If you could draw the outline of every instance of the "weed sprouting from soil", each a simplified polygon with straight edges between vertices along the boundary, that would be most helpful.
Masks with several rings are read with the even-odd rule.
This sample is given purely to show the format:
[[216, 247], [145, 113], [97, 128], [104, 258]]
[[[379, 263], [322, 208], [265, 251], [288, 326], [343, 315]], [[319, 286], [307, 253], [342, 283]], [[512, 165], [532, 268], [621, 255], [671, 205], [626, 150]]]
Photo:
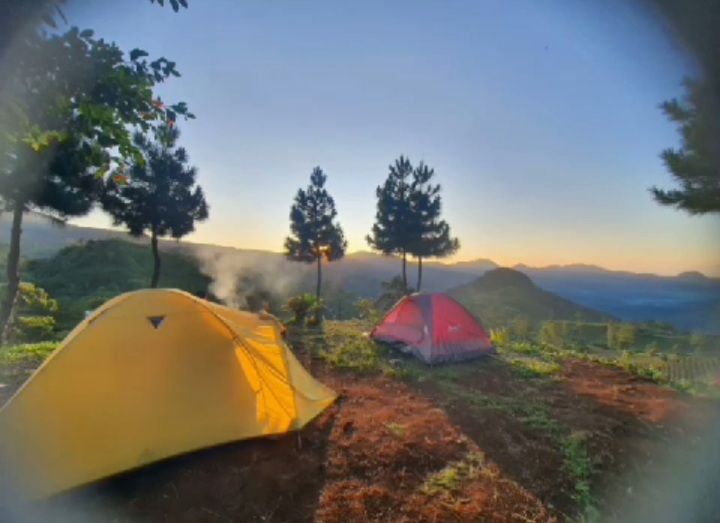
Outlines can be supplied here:
[[594, 504], [590, 488], [590, 482], [594, 472], [594, 463], [587, 444], [587, 433], [579, 432], [573, 432], [564, 439], [562, 447], [565, 458], [565, 470], [573, 479], [575, 486], [574, 498], [585, 514], [593, 510]]
[[464, 481], [474, 479], [482, 472], [485, 467], [485, 458], [482, 453], [475, 451], [468, 452], [461, 460], [449, 464], [441, 470], [435, 473], [430, 475], [420, 487], [420, 492], [428, 496], [433, 496], [444, 491], [450, 492], [457, 491], [462, 485]]

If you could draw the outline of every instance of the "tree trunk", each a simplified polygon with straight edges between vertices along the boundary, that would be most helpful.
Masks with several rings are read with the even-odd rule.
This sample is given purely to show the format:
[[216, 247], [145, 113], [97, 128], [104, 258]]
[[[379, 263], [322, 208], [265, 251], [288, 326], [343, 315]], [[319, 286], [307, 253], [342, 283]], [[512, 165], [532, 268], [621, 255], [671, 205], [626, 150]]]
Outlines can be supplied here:
[[322, 276], [321, 272], [322, 256], [318, 255], [317, 262], [317, 278], [316, 293], [316, 297], [319, 301], [320, 297], [321, 287]]
[[150, 285], [151, 288], [156, 288], [158, 284], [159, 280], [161, 267], [161, 263], [159, 251], [158, 246], [158, 240], [156, 232], [153, 231], [151, 237], [151, 244], [154, 262], [154, 265], [152, 277]]
[[13, 212], [10, 247], [7, 259], [7, 289], [0, 305], [0, 344], [6, 343], [9, 339], [16, 310], [20, 281], [19, 266], [21, 243], [22, 223], [24, 208], [24, 203], [16, 200]]
[[422, 256], [418, 256], [418, 278], [417, 283], [416, 292], [420, 292], [421, 288], [422, 278]]
[[408, 293], [407, 277], [406, 268], [406, 252], [404, 249], [402, 252], [402, 268], [403, 286], [403, 290], [405, 295], [409, 294]]

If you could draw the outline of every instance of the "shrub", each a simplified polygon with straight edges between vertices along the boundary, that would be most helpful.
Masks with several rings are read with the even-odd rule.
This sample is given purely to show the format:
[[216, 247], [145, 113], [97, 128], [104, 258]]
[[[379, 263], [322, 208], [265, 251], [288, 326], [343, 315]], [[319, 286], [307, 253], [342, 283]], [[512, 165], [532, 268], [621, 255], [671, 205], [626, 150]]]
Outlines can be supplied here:
[[322, 301], [317, 299], [313, 294], [305, 294], [296, 296], [289, 299], [284, 309], [294, 314], [289, 323], [299, 326], [305, 326], [306, 323], [315, 322], [320, 323], [322, 311]]

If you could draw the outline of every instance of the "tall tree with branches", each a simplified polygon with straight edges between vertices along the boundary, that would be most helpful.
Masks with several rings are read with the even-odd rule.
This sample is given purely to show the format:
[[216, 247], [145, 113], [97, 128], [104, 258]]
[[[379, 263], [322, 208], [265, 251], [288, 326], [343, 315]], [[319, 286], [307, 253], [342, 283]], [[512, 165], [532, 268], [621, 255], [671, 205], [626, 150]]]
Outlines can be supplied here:
[[366, 241], [372, 249], [388, 256], [392, 255], [400, 256], [402, 263], [402, 277], [403, 287], [408, 293], [407, 274], [407, 255], [411, 253], [414, 242], [416, 225], [413, 219], [411, 204], [413, 166], [408, 158], [402, 155], [389, 167], [389, 173], [383, 185], [377, 187], [376, 192], [377, 203], [375, 223], [370, 234], [366, 236]]
[[414, 169], [410, 193], [410, 215], [412, 242], [409, 252], [418, 259], [418, 276], [416, 290], [420, 292], [422, 284], [422, 263], [424, 258], [442, 258], [454, 254], [459, 248], [459, 239], [450, 236], [450, 228], [447, 222], [441, 218], [442, 203], [440, 194], [441, 185], [432, 183], [435, 173], [433, 169], [422, 162]]
[[161, 263], [158, 242], [159, 238], [168, 236], [178, 240], [194, 231], [196, 222], [205, 220], [208, 216], [208, 207], [201, 187], [196, 184], [197, 169], [188, 165], [189, 159], [185, 149], [177, 145], [180, 134], [177, 127], [167, 125], [156, 129], [155, 140], [150, 140], [144, 133], [135, 133], [134, 142], [144, 155], [144, 161], [134, 163], [129, 170], [129, 178], [119, 175], [108, 178], [102, 200], [103, 207], [113, 218], [115, 225], [125, 225], [132, 236], [139, 237], [147, 233], [150, 237], [151, 247], [154, 261], [150, 287], [156, 288], [160, 279]]
[[316, 298], [320, 299], [322, 278], [322, 261], [332, 262], [343, 258], [347, 249], [347, 245], [342, 228], [337, 221], [337, 212], [334, 200], [325, 187], [327, 177], [320, 168], [316, 166], [311, 175], [311, 182], [307, 189], [298, 189], [290, 214], [290, 234], [285, 241], [285, 255], [289, 260], [307, 263], [315, 263], [317, 267]]
[[174, 63], [164, 59], [149, 61], [145, 52], [136, 48], [127, 56], [114, 44], [95, 38], [92, 31], [73, 28], [65, 33], [40, 36], [34, 41], [35, 51], [24, 57], [12, 56], [4, 58], [12, 74], [4, 78], [0, 90], [0, 115], [13, 115], [11, 127], [0, 134], [0, 202], [2, 210], [12, 214], [11, 238], [7, 264], [7, 287], [0, 303], [0, 338], [6, 339], [14, 315], [20, 282], [19, 265], [23, 214], [31, 209], [58, 221], [88, 213], [99, 196], [102, 181], [112, 168], [133, 160], [143, 161], [141, 153], [132, 141], [132, 128], [148, 130], [159, 121], [174, 121], [181, 115], [192, 117], [184, 103], [166, 106], [152, 94], [155, 86], [171, 76], [179, 76]]

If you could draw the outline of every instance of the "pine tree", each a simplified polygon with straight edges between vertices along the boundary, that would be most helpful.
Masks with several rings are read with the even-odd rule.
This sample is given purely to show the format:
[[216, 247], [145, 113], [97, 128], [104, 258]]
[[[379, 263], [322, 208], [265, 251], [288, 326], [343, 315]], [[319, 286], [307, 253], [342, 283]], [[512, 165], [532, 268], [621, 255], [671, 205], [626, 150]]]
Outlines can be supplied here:
[[377, 201], [376, 220], [372, 228], [371, 234], [366, 236], [366, 241], [372, 249], [380, 252], [385, 255], [399, 255], [402, 260], [402, 277], [403, 287], [408, 293], [407, 274], [407, 256], [410, 252], [415, 241], [417, 226], [413, 217], [411, 202], [413, 168], [409, 159], [401, 155], [389, 169], [389, 173], [383, 185], [377, 187], [376, 192]]
[[311, 182], [306, 190], [300, 189], [297, 193], [290, 214], [290, 225], [291, 233], [285, 240], [285, 255], [289, 260], [307, 263], [316, 263], [317, 269], [316, 298], [320, 299], [322, 279], [322, 262], [324, 258], [328, 263], [343, 258], [348, 247], [340, 224], [336, 222], [337, 214], [334, 200], [325, 187], [327, 177], [320, 168], [316, 166], [311, 175]]
[[678, 124], [681, 137], [681, 145], [679, 149], [668, 148], [662, 152], [661, 157], [666, 167], [679, 185], [678, 189], [664, 190], [654, 187], [650, 189], [656, 201], [664, 205], [674, 206], [692, 214], [720, 213], [720, 123], [718, 119], [720, 112], [720, 101], [713, 100], [706, 83], [688, 80], [686, 84], [686, 96], [684, 100], [673, 99], [661, 105], [663, 111], [670, 120]]
[[179, 239], [194, 231], [195, 223], [208, 218], [208, 207], [201, 187], [196, 185], [197, 169], [188, 165], [188, 156], [185, 149], [176, 145], [180, 134], [177, 127], [162, 126], [157, 130], [154, 142], [141, 133], [136, 133], [134, 140], [137, 146], [144, 153], [144, 161], [132, 164], [128, 180], [121, 176], [112, 177], [108, 180], [102, 199], [103, 208], [113, 217], [115, 225], [125, 225], [131, 235], [138, 237], [146, 233], [150, 235], [154, 264], [150, 287], [157, 287], [160, 275], [161, 263], [157, 239], [166, 236]]
[[450, 236], [450, 228], [446, 221], [440, 218], [441, 208], [440, 185], [431, 183], [434, 176], [434, 170], [421, 162], [413, 172], [413, 178], [411, 186], [410, 209], [411, 234], [413, 239], [410, 251], [418, 260], [418, 271], [417, 290], [420, 291], [422, 282], [422, 262], [424, 258], [445, 257], [452, 255], [459, 249], [459, 240]]

